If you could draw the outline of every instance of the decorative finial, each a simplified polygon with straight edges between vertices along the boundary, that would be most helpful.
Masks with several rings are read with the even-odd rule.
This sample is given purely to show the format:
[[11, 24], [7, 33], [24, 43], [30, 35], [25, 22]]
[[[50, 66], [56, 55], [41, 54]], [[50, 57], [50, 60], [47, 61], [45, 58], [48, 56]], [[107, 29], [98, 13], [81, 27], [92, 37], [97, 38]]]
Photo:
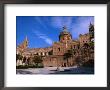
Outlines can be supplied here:
[[65, 25], [63, 28], [63, 31], [67, 31], [67, 27]]

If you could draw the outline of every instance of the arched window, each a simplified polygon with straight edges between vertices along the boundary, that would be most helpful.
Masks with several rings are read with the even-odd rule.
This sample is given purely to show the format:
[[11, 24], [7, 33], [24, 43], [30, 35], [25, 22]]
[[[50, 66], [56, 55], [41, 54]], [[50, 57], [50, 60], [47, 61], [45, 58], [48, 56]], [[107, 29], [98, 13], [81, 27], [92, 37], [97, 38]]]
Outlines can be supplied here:
[[38, 55], [38, 53], [35, 54]]
[[60, 51], [60, 48], [58, 48], [58, 51]]
[[45, 51], [45, 55], [46, 57], [46, 53]]

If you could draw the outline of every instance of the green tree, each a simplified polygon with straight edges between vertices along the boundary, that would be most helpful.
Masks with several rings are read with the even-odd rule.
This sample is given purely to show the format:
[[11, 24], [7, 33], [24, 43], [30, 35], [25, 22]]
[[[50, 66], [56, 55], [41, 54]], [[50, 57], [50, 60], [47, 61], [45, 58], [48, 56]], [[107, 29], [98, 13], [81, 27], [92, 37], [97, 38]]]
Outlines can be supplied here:
[[27, 63], [29, 66], [31, 59], [29, 56], [27, 59]]
[[69, 51], [62, 56], [64, 56], [64, 60], [66, 60], [67, 62], [68, 67], [69, 65], [69, 60], [68, 62], [69, 58], [73, 56], [73, 51], [71, 50], [67, 50]]
[[16, 54], [16, 62], [18, 60], [22, 60], [23, 58], [23, 56], [19, 54]]
[[33, 61], [38, 67], [40, 63], [41, 64], [42, 64], [42, 60], [43, 61], [41, 56], [34, 55], [36, 56], [33, 57]]
[[23, 63], [26, 63], [26, 57], [23, 57]]
[[75, 64], [76, 62], [77, 66], [81, 66], [83, 61], [82, 59], [84, 59], [79, 56], [77, 56], [75, 60]]
[[92, 65], [93, 67], [94, 60], [92, 60], [92, 64], [91, 62], [91, 55], [94, 54], [94, 42], [89, 42], [91, 43], [85, 43], [81, 49], [80, 48], [81, 54], [81, 61], [82, 59], [81, 63], [84, 67], [85, 64], [87, 66], [88, 65], [89, 67], [91, 63]]

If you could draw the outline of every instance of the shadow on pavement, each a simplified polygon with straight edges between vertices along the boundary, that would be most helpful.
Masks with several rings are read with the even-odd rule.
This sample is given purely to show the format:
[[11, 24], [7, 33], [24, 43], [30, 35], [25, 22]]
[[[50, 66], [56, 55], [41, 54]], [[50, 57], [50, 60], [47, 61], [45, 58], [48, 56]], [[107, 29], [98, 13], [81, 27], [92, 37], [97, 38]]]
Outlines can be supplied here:
[[32, 74], [32, 72], [28, 71], [21, 70], [17, 70], [16, 73], [19, 74]]

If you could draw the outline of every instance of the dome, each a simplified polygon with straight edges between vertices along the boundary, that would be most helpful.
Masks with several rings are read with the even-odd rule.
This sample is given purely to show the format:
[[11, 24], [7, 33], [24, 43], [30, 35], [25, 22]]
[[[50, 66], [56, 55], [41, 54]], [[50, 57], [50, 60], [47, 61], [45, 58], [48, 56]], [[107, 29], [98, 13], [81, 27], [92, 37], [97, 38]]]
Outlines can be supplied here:
[[71, 36], [70, 31], [69, 33], [66, 26], [64, 26], [63, 29], [62, 33], [61, 31], [59, 37], [59, 41], [61, 41], [65, 42], [66, 40], [67, 37], [69, 41], [70, 40], [72, 39], [72, 34]]

